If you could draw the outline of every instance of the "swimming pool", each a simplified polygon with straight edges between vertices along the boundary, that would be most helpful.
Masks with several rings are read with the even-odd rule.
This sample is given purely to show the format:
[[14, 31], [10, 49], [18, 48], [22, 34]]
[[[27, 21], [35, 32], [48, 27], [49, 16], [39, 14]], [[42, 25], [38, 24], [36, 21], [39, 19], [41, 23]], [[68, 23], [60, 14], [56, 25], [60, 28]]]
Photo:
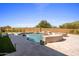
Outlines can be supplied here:
[[44, 39], [43, 38], [43, 34], [39, 33], [28, 33], [27, 35], [26, 33], [27, 39], [28, 40], [29, 40], [33, 42], [40, 43], [40, 40]]

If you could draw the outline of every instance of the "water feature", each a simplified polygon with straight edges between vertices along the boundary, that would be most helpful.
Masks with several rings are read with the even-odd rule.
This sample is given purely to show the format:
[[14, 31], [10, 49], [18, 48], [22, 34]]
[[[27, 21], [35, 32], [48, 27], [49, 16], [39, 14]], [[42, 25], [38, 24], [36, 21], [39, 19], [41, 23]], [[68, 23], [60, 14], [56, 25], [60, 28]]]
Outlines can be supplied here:
[[27, 36], [27, 40], [29, 40], [33, 42], [40, 43], [40, 42], [43, 38], [43, 34], [39, 33], [27, 33], [26, 36]]

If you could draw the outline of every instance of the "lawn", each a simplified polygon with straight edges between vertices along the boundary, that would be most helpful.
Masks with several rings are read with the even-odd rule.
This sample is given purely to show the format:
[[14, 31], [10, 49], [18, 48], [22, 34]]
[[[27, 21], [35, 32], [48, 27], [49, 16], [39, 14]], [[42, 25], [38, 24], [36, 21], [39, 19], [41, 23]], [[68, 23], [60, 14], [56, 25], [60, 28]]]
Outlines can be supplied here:
[[5, 37], [0, 37], [0, 53], [10, 53], [16, 51], [16, 50], [13, 45], [9, 37], [7, 36], [3, 36]]

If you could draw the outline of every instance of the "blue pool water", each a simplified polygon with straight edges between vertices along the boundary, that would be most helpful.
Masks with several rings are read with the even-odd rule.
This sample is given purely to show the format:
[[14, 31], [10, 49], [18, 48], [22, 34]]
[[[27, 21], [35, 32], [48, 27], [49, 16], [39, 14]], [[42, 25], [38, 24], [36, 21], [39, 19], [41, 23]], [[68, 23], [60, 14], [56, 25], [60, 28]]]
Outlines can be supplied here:
[[43, 34], [39, 33], [40, 34], [36, 33], [30, 33], [25, 35], [29, 38], [27, 39], [33, 42], [40, 43], [40, 40], [44, 39], [43, 38]]

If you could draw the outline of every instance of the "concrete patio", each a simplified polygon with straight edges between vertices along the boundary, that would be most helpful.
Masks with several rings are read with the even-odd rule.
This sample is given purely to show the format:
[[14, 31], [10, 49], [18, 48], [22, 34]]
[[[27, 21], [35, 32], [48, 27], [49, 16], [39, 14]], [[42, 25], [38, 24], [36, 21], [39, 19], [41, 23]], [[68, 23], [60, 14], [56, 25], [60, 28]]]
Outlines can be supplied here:
[[45, 46], [34, 43], [25, 39], [27, 38], [22, 36], [18, 35], [20, 36], [13, 35], [9, 35], [9, 37], [10, 37], [13, 44], [16, 48], [16, 52], [11, 53], [6, 55], [7, 56], [66, 56], [66, 55], [60, 52]]
[[79, 35], [73, 35], [69, 34], [68, 36], [70, 37], [64, 37], [65, 40], [63, 41], [53, 43], [49, 43], [45, 46], [52, 48], [50, 49], [56, 49], [54, 50], [60, 51], [60, 52], [70, 56], [79, 56]]

